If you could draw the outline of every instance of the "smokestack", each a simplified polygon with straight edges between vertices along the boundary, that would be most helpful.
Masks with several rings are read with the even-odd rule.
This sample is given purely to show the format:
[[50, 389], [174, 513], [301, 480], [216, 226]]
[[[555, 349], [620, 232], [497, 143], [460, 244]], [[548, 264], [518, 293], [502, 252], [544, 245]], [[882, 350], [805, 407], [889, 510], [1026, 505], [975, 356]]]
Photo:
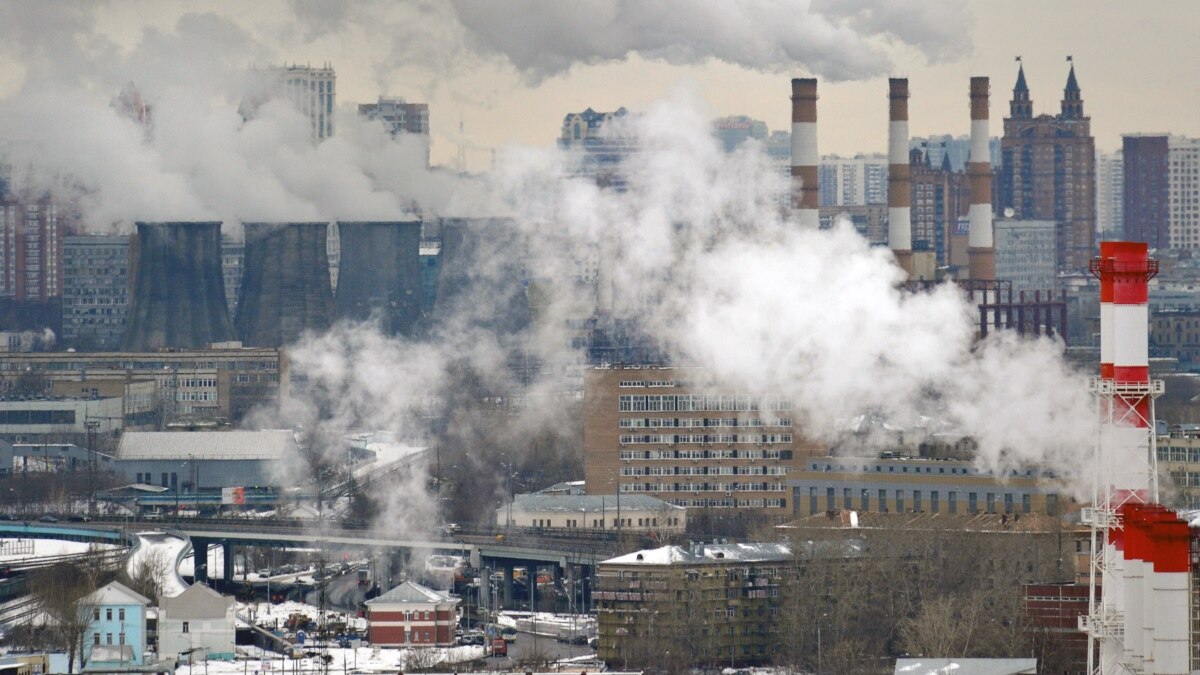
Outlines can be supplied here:
[[1147, 646], [1155, 656], [1155, 673], [1182, 675], [1192, 672], [1189, 666], [1189, 617], [1190, 601], [1189, 582], [1190, 560], [1190, 526], [1174, 512], [1160, 507], [1157, 518], [1152, 527], [1149, 546], [1153, 558], [1152, 567], [1146, 571], [1153, 574], [1153, 598], [1147, 597], [1146, 604], [1154, 608], [1153, 615], [1155, 623], [1152, 645]]
[[910, 183], [908, 155], [908, 103], [909, 93], [907, 78], [889, 78], [889, 84], [888, 207], [889, 227], [888, 231], [889, 245], [895, 255], [897, 262], [909, 278], [913, 278], [912, 240], [910, 204]]
[[196, 349], [215, 343], [236, 340], [226, 303], [222, 269], [220, 222], [138, 222], [136, 226], [136, 268], [133, 297], [122, 345], [125, 351], [151, 351], [164, 348]]
[[339, 279], [335, 302], [337, 319], [364, 321], [377, 314], [382, 321], [382, 329], [389, 334], [411, 334], [420, 316], [422, 300], [419, 251], [421, 232], [421, 221], [404, 222], [338, 222], [341, 251]]
[[245, 223], [245, 264], [235, 323], [237, 331], [246, 346], [279, 347], [296, 342], [306, 331], [323, 332], [331, 325], [333, 314], [333, 294], [330, 282], [327, 252], [327, 223], [321, 222], [302, 223]]
[[970, 196], [968, 249], [969, 265], [969, 278], [973, 280], [995, 280], [995, 268], [992, 221], [990, 152], [989, 147], [989, 79], [985, 77], [971, 77], [970, 84], [971, 135], [970, 157], [968, 172]]
[[817, 80], [813, 78], [794, 78], [792, 82], [791, 174], [793, 182], [793, 208], [801, 228], [819, 230], [819, 193], [817, 133]]

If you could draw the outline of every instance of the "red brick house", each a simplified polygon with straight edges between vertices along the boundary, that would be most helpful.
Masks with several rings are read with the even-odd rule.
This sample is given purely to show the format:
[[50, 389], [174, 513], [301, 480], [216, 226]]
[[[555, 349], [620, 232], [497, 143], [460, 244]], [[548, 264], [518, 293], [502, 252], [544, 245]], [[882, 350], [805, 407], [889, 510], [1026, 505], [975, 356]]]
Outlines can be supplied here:
[[454, 646], [456, 620], [456, 609], [459, 599], [408, 581], [367, 602], [369, 639], [373, 646], [424, 646], [433, 647]]

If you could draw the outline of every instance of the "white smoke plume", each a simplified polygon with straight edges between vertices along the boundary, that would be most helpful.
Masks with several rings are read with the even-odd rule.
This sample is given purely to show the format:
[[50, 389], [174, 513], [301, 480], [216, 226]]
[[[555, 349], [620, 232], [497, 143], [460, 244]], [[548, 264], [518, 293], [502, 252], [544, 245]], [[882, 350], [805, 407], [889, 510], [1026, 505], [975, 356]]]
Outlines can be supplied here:
[[512, 3], [492, 3], [457, 0], [453, 3], [459, 19], [468, 30], [468, 43], [483, 52], [500, 54], [533, 81], [568, 71], [572, 66], [622, 60], [633, 54], [674, 64], [692, 64], [718, 60], [756, 70], [772, 72], [802, 69], [824, 79], [842, 81], [886, 74], [892, 65], [882, 41], [914, 47], [932, 61], [965, 55], [968, 23], [962, 3], [919, 0], [902, 2], [868, 2], [864, 0], [746, 0], [735, 2], [716, 0], [670, 0], [648, 3], [635, 0], [595, 0], [567, 3], [528, 0]]

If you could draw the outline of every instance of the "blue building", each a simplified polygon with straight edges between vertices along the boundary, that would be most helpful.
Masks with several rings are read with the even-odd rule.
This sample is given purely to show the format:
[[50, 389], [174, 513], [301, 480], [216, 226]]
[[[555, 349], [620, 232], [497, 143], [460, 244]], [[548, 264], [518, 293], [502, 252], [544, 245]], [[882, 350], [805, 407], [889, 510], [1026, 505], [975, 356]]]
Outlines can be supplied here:
[[118, 582], [114, 581], [95, 591], [87, 598], [86, 605], [93, 607], [93, 620], [89, 627], [90, 637], [83, 646], [85, 657], [84, 661], [88, 670], [122, 669], [144, 665], [144, 654], [146, 650], [146, 609], [152, 602], [148, 599]]

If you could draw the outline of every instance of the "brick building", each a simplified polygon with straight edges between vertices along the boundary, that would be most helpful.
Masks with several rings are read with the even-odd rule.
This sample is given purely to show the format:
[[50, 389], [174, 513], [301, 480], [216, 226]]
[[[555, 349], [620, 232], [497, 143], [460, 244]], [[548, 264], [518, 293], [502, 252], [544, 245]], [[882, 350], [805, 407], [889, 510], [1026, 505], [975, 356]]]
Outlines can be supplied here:
[[1019, 72], [1010, 106], [1010, 115], [1004, 119], [1004, 134], [1001, 140], [1002, 156], [997, 205], [999, 212], [1011, 208], [1017, 220], [1050, 220], [1057, 223], [1058, 272], [1086, 272], [1094, 248], [1096, 224], [1095, 181], [1095, 143], [1090, 131], [1090, 118], [1084, 115], [1081, 91], [1072, 65], [1069, 73], [1059, 114], [1034, 116], [1032, 102], [1022, 67]]
[[1166, 135], [1127, 134], [1122, 137], [1123, 172], [1123, 208], [1124, 228], [1123, 235], [1128, 241], [1146, 241], [1151, 249], [1165, 249], [1170, 246], [1169, 231], [1168, 177], [1168, 139]]
[[969, 187], [965, 171], [952, 171], [949, 153], [943, 153], [941, 163], [935, 166], [928, 161], [930, 156], [918, 149], [912, 149], [910, 155], [911, 224], [914, 250], [934, 250], [939, 266], [967, 268], [967, 230], [959, 227], [960, 219], [967, 218], [970, 202]]
[[688, 548], [674, 546], [638, 551], [599, 563], [596, 589], [592, 596], [597, 605], [598, 657], [606, 662], [659, 663], [666, 666], [679, 665], [669, 657], [673, 651], [683, 664], [747, 664], [768, 662], [777, 651], [782, 637], [778, 618], [787, 576], [793, 571], [791, 548], [784, 544], [766, 543], [758, 544], [699, 544]]
[[9, 298], [19, 302], [44, 303], [62, 295], [62, 249], [65, 224], [58, 205], [49, 199], [22, 200], [11, 194], [0, 194], [0, 298]]
[[585, 373], [584, 457], [586, 489], [588, 494], [621, 493], [647, 494], [689, 509], [689, 515], [697, 512], [708, 515], [747, 514], [779, 519], [791, 517], [793, 504], [787, 485], [788, 475], [801, 467], [806, 456], [826, 454], [825, 448], [804, 443], [793, 426], [789, 399], [705, 386], [705, 372], [696, 368], [601, 366]]
[[367, 602], [369, 641], [373, 646], [446, 647], [455, 645], [456, 607], [460, 600], [444, 593], [427, 588], [414, 582], [408, 581]]

